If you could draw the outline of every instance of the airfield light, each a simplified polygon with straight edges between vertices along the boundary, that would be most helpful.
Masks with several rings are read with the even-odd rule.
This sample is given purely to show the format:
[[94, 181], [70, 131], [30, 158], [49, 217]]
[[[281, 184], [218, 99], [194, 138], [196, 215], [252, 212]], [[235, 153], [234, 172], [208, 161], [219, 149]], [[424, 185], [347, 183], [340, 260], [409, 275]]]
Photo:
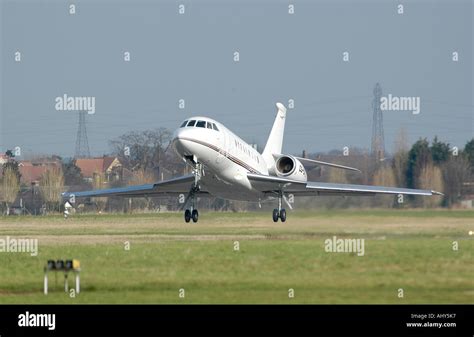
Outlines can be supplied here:
[[49, 270], [54, 270], [55, 268], [55, 261], [53, 260], [48, 260], [47, 263], [47, 267], [45, 267]]
[[57, 260], [56, 263], [56, 268], [54, 269], [59, 270], [65, 269], [64, 268], [64, 260]]
[[78, 270], [80, 270], [80, 261], [76, 259], [74, 259], [72, 260], [73, 264], [73, 269]]
[[71, 260], [66, 260], [65, 263], [65, 269], [68, 270], [69, 270], [73, 269], [73, 261]]
[[75, 275], [75, 292], [78, 294], [80, 291], [80, 261], [76, 259], [71, 259], [67, 260], [47, 260], [47, 263], [44, 268], [44, 294], [47, 295], [48, 293], [48, 271], [60, 272], [64, 272], [64, 286], [65, 292], [69, 292], [68, 277], [68, 273], [72, 271]]

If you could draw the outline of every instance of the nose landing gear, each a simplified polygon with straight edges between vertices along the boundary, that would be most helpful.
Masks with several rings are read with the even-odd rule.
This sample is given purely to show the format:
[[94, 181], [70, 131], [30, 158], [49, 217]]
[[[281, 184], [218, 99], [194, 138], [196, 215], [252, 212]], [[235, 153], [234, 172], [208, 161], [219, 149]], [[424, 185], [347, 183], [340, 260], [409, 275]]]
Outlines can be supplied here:
[[201, 177], [203, 173], [202, 164], [200, 163], [196, 163], [194, 168], [193, 173], [195, 177], [195, 180], [188, 195], [184, 204], [185, 207], [190, 199], [191, 203], [190, 209], [186, 209], [184, 215], [185, 222], [188, 223], [192, 220], [194, 223], [198, 222], [199, 214], [198, 210], [195, 207], [196, 199], [196, 195], [200, 190], [199, 182]]

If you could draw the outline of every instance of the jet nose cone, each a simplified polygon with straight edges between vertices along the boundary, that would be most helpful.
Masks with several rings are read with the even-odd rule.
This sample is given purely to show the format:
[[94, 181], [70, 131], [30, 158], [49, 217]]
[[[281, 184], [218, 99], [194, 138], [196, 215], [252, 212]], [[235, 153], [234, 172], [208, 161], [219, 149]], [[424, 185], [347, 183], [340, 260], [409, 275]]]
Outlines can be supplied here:
[[184, 145], [184, 140], [190, 137], [186, 137], [187, 134], [189, 134], [189, 130], [183, 129], [185, 128], [180, 128], [175, 131], [172, 136], [172, 145], [177, 153], [181, 155], [183, 155], [186, 150], [185, 146]]
[[173, 143], [179, 139], [179, 136], [181, 129], [177, 129], [172, 135], [172, 141]]
[[180, 133], [180, 129], [179, 129], [175, 131], [172, 136], [172, 143], [175, 148], [176, 146], [176, 145], [179, 141]]
[[173, 141], [179, 141], [180, 139], [189, 138], [190, 131], [189, 129], [181, 128], [175, 131], [172, 136]]

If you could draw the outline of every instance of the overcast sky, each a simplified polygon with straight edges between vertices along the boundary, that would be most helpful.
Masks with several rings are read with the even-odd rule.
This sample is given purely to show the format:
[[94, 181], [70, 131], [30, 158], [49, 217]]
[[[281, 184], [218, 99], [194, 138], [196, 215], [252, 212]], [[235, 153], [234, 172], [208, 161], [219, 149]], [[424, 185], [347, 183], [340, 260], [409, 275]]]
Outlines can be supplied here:
[[[369, 149], [372, 129], [372, 102], [374, 84], [380, 81], [384, 95], [420, 97], [422, 109], [417, 116], [408, 111], [384, 111], [385, 144], [388, 151], [392, 150], [395, 137], [401, 128], [405, 128], [411, 143], [424, 136], [430, 139], [436, 136], [460, 148], [473, 136], [474, 124], [473, 77], [473, 1], [404, 1], [404, 14], [399, 14], [396, 1], [75, 1], [1, 1], [1, 63], [0, 152], [20, 145], [23, 154], [42, 153], [74, 156], [78, 119], [78, 112], [55, 110], [55, 98], [62, 95], [95, 97], [96, 114], [87, 116], [87, 131], [92, 156], [110, 152], [108, 141], [128, 131], [164, 127], [174, 130], [185, 117], [197, 114], [217, 119], [248, 142], [265, 143], [275, 115], [275, 102], [294, 99], [295, 107], [288, 112], [284, 148], [287, 153], [299, 153], [303, 148], [313, 152], [355, 146]], [[179, 99], [185, 99], [185, 109], [178, 109]], [[70, 3], [76, 4], [76, 14], [70, 14]], [[185, 4], [185, 14], [179, 14], [179, 4]], [[21, 62], [15, 62], [15, 52], [21, 52]], [[349, 52], [349, 62], [343, 62], [343, 52]], [[124, 61], [124, 52], [130, 52], [130, 62]], [[289, 14], [288, 4], [294, 4], [294, 14]], [[453, 52], [458, 52], [459, 61], [453, 62]], [[233, 61], [236, 50], [240, 58], [239, 62]]]

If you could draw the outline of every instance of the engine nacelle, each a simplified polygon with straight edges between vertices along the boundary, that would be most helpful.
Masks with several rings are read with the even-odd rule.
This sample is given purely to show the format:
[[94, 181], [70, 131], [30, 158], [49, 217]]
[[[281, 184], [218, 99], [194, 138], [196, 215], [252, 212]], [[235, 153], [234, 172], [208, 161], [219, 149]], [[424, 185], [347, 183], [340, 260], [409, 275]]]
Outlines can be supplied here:
[[307, 176], [305, 168], [299, 160], [291, 156], [287, 155], [284, 155], [277, 158], [275, 162], [275, 172], [277, 176], [300, 181], [305, 182], [307, 181]]

